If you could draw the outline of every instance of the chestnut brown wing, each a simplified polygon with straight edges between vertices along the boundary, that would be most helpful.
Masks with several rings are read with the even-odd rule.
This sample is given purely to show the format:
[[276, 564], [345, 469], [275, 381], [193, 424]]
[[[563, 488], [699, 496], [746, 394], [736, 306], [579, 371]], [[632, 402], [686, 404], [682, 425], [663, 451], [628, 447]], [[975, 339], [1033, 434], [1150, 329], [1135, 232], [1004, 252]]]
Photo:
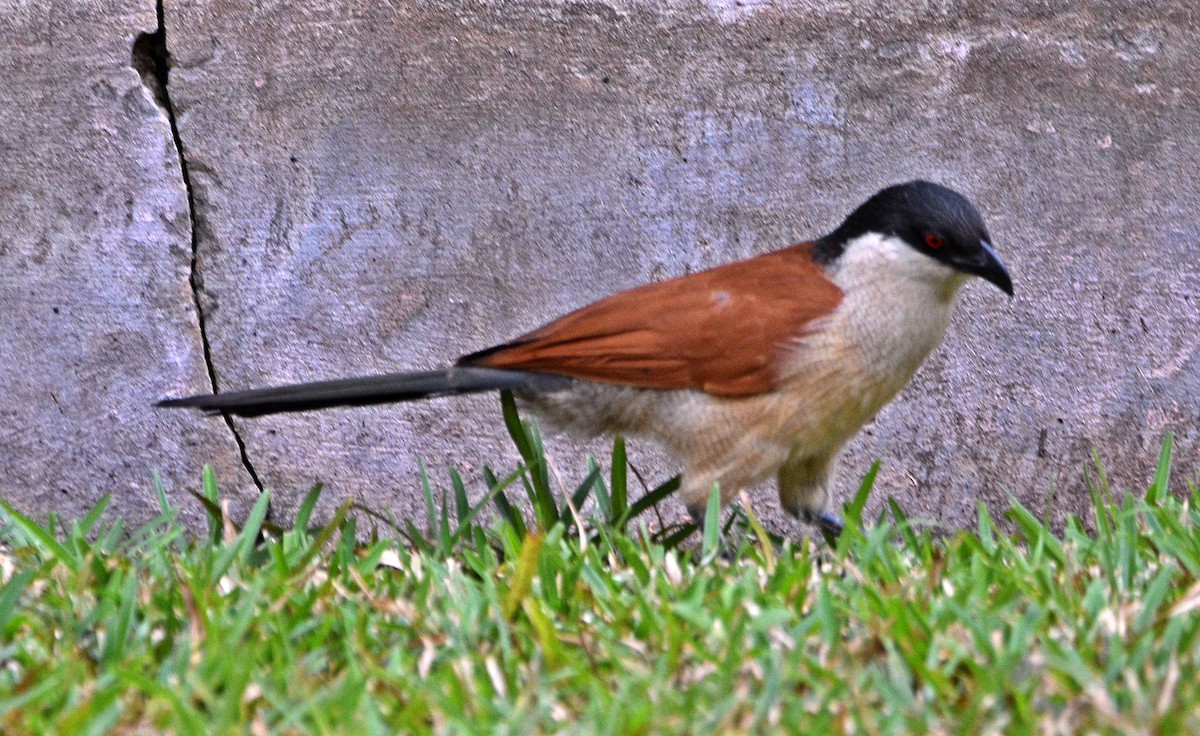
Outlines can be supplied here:
[[772, 390], [786, 345], [839, 305], [843, 294], [811, 259], [811, 248], [801, 245], [693, 274], [621, 292], [570, 313], [512, 341], [462, 358], [458, 364], [551, 373], [600, 382], [659, 389], [696, 389], [720, 396], [747, 396]]

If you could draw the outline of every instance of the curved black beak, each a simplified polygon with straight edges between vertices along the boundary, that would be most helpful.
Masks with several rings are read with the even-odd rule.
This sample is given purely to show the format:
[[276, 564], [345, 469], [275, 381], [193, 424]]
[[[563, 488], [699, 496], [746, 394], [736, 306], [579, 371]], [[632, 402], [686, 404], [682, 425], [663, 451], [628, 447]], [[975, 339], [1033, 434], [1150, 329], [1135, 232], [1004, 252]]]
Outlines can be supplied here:
[[966, 262], [959, 264], [959, 268], [963, 271], [980, 277], [996, 286], [1008, 295], [1013, 297], [1013, 287], [1011, 279], [1005, 267], [996, 252], [986, 240], [981, 240], [978, 254]]

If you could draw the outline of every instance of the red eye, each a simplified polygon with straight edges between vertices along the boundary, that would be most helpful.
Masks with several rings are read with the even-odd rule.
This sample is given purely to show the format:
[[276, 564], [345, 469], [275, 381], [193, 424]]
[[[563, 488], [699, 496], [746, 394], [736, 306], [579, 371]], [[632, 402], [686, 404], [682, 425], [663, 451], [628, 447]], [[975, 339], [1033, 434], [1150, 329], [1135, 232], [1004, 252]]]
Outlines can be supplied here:
[[944, 239], [935, 233], [927, 233], [925, 236], [926, 245], [932, 250], [940, 250], [944, 245]]

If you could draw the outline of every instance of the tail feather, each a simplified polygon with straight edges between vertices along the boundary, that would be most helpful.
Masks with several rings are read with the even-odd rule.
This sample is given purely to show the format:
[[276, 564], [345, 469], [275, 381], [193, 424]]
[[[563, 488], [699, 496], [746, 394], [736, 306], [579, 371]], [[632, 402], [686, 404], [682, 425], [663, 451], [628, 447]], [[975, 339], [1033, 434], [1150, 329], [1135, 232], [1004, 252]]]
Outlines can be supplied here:
[[210, 414], [225, 413], [248, 417], [287, 412], [300, 412], [340, 406], [361, 406], [506, 389], [511, 390], [551, 391], [565, 388], [572, 380], [558, 375], [499, 369], [466, 367], [452, 367], [440, 370], [371, 376], [215, 394], [204, 394], [183, 398], [163, 399], [156, 404], [160, 407], [184, 407], [200, 409]]

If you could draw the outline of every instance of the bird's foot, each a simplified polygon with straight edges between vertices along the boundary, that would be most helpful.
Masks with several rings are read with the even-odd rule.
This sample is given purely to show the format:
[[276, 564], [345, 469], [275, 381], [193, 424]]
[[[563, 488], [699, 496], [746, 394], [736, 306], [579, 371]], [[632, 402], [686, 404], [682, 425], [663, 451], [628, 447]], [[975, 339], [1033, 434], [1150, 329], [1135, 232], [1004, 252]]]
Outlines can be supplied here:
[[825, 510], [817, 511], [806, 509], [801, 514], [802, 520], [806, 523], [816, 526], [829, 546], [833, 547], [844, 528], [844, 522], [838, 515]]

